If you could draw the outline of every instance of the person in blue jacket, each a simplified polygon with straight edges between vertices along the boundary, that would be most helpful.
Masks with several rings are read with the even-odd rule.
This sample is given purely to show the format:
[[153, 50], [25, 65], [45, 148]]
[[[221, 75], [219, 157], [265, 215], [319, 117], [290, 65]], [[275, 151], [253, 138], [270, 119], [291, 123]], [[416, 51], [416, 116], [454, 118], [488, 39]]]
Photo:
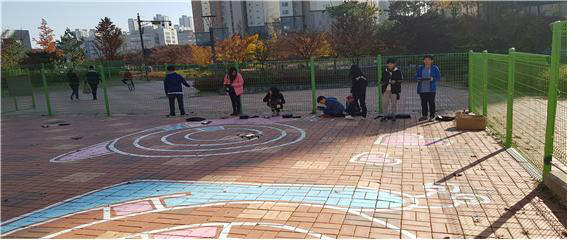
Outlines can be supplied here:
[[178, 104], [180, 112], [182, 116], [186, 114], [184, 109], [182, 85], [187, 87], [191, 87], [190, 86], [183, 77], [175, 72], [175, 66], [168, 66], [167, 69], [168, 73], [164, 80], [164, 89], [169, 101], [170, 112], [168, 116], [175, 116], [175, 100], [177, 99]]
[[423, 121], [427, 120], [429, 113], [429, 120], [433, 121], [435, 117], [435, 104], [436, 86], [436, 82], [440, 81], [441, 77], [441, 73], [438, 66], [433, 64], [433, 56], [429, 55], [425, 55], [423, 59], [424, 64], [419, 66], [417, 70], [415, 79], [418, 81], [417, 92], [420, 96], [422, 109], [422, 116], [418, 121]]
[[322, 112], [326, 115], [337, 117], [344, 117], [344, 113], [345, 107], [334, 97], [329, 97], [319, 96], [317, 99], [317, 103], [325, 105], [325, 107]]

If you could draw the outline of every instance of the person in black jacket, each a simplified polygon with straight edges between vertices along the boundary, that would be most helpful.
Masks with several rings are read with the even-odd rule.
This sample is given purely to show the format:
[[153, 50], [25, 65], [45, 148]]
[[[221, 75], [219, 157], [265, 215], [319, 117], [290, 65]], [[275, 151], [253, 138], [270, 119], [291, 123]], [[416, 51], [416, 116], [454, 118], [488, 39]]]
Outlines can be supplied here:
[[80, 81], [78, 75], [75, 73], [73, 69], [69, 69], [67, 75], [69, 83], [70, 88], [71, 86], [72, 92], [72, 93], [69, 99], [74, 100], [75, 97], [78, 101], [79, 99], [79, 95], [78, 97], [79, 90], [78, 92]]
[[169, 102], [170, 113], [169, 113], [168, 117], [172, 117], [175, 116], [175, 100], [177, 99], [178, 104], [181, 116], [186, 115], [184, 108], [183, 98], [183, 94], [182, 85], [187, 87], [191, 87], [190, 86], [183, 77], [175, 72], [175, 66], [168, 66], [167, 69], [168, 73], [164, 80], [164, 90], [168, 98]]
[[396, 67], [396, 60], [391, 58], [387, 60], [386, 67], [382, 73], [382, 78], [381, 82], [382, 84], [383, 104], [385, 108], [384, 115], [380, 121], [385, 121], [389, 117], [391, 117], [392, 121], [396, 121], [396, 116], [397, 102], [400, 98], [401, 88], [401, 83], [403, 79], [403, 75], [401, 71]]
[[95, 71], [94, 66], [89, 66], [89, 69], [86, 75], [86, 78], [88, 83], [91, 88], [91, 92], [93, 97], [93, 100], [97, 100], [97, 88], [100, 81], [100, 75]]
[[283, 104], [285, 104], [285, 100], [279, 89], [275, 87], [271, 87], [267, 94], [266, 95], [263, 100], [264, 103], [265, 101], [270, 108], [271, 108], [272, 112], [272, 116], [279, 116], [280, 111], [283, 109]]
[[[367, 109], [365, 101], [366, 95], [366, 90], [368, 85], [368, 81], [357, 64], [351, 66], [350, 72], [350, 76], [352, 80], [352, 84], [350, 92], [354, 98], [354, 105], [360, 105], [361, 112], [361, 116], [366, 119], [367, 113]], [[348, 116], [345, 118], [353, 118]]]

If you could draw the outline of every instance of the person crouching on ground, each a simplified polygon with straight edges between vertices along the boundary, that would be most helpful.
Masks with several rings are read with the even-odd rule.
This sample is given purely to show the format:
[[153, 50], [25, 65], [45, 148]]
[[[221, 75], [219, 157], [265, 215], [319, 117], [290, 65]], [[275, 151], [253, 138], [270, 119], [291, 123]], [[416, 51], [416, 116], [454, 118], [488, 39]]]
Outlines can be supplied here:
[[356, 101], [355, 97], [354, 97], [350, 95], [346, 97], [346, 107], [345, 111], [347, 115], [346, 114], [345, 119], [355, 119], [352, 117], [357, 116], [361, 116], [362, 114], [360, 110], [360, 108], [357, 102]]
[[415, 77], [418, 82], [417, 88], [417, 92], [420, 96], [422, 109], [422, 116], [418, 121], [423, 121], [427, 120], [427, 116], [429, 112], [429, 121], [434, 121], [436, 109], [435, 108], [436, 82], [441, 80], [441, 74], [438, 66], [432, 64], [433, 62], [433, 56], [427, 55], [423, 57], [424, 64], [419, 66], [416, 73], [416, 77]]
[[176, 115], [175, 112], [175, 100], [177, 99], [178, 104], [181, 116], [186, 115], [184, 108], [183, 98], [183, 94], [182, 85], [187, 87], [191, 87], [190, 86], [183, 77], [175, 72], [175, 66], [168, 66], [167, 69], [168, 73], [164, 80], [164, 89], [169, 101], [169, 107], [170, 111], [168, 117], [172, 117]]
[[244, 81], [240, 73], [238, 73], [235, 67], [231, 67], [226, 75], [224, 79], [224, 83], [226, 91], [230, 98], [233, 110], [232, 116], [237, 116], [242, 114], [241, 94], [242, 96], [244, 88], [243, 90]]
[[[361, 111], [360, 115], [365, 119], [367, 115], [367, 107], [365, 102], [366, 96], [366, 90], [368, 85], [368, 81], [360, 69], [358, 65], [352, 65], [350, 71], [350, 76], [352, 80], [351, 93], [354, 98], [354, 104], [359, 107], [360, 107]], [[349, 114], [348, 118], [352, 119], [352, 116]]]
[[279, 116], [280, 111], [283, 109], [283, 104], [285, 104], [285, 100], [282, 93], [275, 87], [271, 87], [267, 94], [266, 95], [263, 100], [263, 102], [266, 102], [268, 107], [270, 107], [272, 112], [272, 116]]
[[382, 73], [382, 84], [383, 104], [385, 108], [384, 116], [381, 119], [381, 121], [385, 121], [389, 117], [391, 117], [392, 121], [396, 121], [397, 102], [400, 98], [401, 88], [401, 83], [403, 79], [403, 75], [401, 71], [396, 67], [396, 59], [387, 59], [386, 67]]
[[345, 108], [337, 99], [333, 97], [329, 97], [319, 96], [317, 99], [317, 103], [325, 105], [323, 112], [326, 116], [327, 115], [335, 117], [344, 117], [344, 114]]

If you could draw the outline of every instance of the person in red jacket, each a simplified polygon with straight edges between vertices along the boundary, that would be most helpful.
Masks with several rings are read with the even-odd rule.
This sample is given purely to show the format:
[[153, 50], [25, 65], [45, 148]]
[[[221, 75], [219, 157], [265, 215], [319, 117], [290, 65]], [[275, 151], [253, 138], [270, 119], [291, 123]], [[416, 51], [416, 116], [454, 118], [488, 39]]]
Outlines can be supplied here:
[[231, 67], [226, 75], [225, 74], [224, 83], [227, 93], [231, 100], [233, 111], [232, 116], [237, 116], [242, 114], [241, 96], [243, 92], [244, 81], [240, 73], [237, 72], [236, 68]]

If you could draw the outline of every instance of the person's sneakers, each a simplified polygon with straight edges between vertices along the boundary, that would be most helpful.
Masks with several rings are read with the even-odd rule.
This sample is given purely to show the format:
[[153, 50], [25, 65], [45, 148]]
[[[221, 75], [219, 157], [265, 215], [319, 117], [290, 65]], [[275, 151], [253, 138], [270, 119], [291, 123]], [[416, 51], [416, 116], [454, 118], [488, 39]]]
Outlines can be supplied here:
[[347, 115], [346, 114], [345, 119], [351, 120], [355, 119], [350, 115]]
[[231, 116], [236, 116], [240, 115], [236, 113], [232, 113], [232, 114], [229, 115]]
[[177, 115], [173, 114], [170, 114], [166, 115], [166, 117], [174, 117]]
[[426, 116], [422, 116], [422, 117], [417, 120], [419, 121], [423, 121], [427, 120], [427, 117]]
[[186, 116], [188, 114], [184, 113], [181, 113], [180, 116]]
[[431, 122], [435, 121], [435, 117], [433, 116], [432, 115], [429, 119], [430, 123]]

